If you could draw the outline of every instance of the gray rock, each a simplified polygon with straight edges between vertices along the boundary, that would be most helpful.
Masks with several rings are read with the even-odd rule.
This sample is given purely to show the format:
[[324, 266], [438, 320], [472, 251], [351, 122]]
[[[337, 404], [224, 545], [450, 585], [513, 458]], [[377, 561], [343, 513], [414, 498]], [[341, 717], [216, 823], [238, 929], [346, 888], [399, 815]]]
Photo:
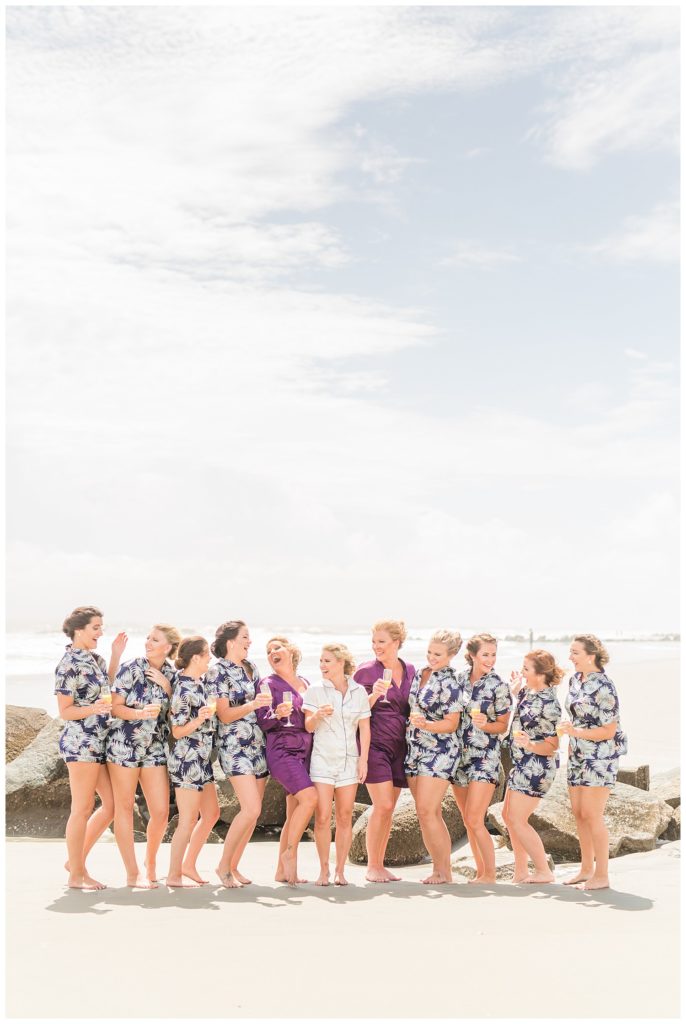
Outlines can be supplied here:
[[50, 716], [42, 709], [10, 705], [6, 705], [6, 721], [5, 726], [6, 746], [5, 759], [6, 763], [11, 762], [25, 750], [38, 734], [51, 720]]
[[[282, 786], [272, 778], [268, 777], [263, 800], [261, 815], [258, 820], [258, 827], [283, 825], [286, 817], [286, 795]], [[214, 774], [220, 808], [220, 819], [229, 825], [239, 811], [240, 807], [231, 782], [221, 771], [218, 762], [214, 763]]]
[[58, 743], [63, 724], [61, 719], [53, 719], [41, 730], [33, 740], [6, 768], [6, 835], [13, 836], [63, 838], [67, 820], [70, 814], [71, 798], [67, 768], [59, 754]]
[[[400, 866], [421, 863], [428, 855], [422, 839], [413, 798], [408, 791], [403, 791], [395, 807], [385, 862], [390, 866]], [[354, 863], [367, 864], [366, 841], [366, 831], [371, 810], [367, 808], [354, 824], [350, 860]], [[467, 834], [462, 819], [450, 789], [443, 800], [443, 815], [453, 843]]]
[[624, 766], [618, 770], [617, 782], [632, 786], [647, 791], [650, 789], [650, 769], [648, 765], [642, 765], [638, 766]]
[[672, 842], [680, 840], [680, 821], [681, 815], [680, 804], [678, 807], [674, 808], [668, 825], [666, 829], [662, 834], [660, 838], [666, 841]]
[[[666, 802], [637, 788], [618, 783], [612, 791], [606, 808], [605, 817], [610, 837], [610, 857], [655, 849], [657, 840], [669, 824], [672, 815]], [[553, 785], [529, 819], [539, 835], [546, 850], [558, 861], [579, 861], [580, 851], [575, 820], [572, 813], [564, 773], [558, 773]], [[486, 822], [495, 827], [501, 835], [508, 836], [502, 816], [502, 802], [490, 807]]]
[[663, 800], [674, 808], [680, 806], [680, 768], [677, 767], [667, 772], [658, 774], [654, 778], [650, 787], [650, 794], [656, 796]]

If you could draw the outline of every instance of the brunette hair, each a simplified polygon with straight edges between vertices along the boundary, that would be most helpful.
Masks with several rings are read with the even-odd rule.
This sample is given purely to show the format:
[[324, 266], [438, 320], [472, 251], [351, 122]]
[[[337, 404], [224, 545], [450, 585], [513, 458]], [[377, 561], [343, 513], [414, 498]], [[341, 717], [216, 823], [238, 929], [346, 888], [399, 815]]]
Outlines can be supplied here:
[[204, 654], [208, 647], [207, 641], [202, 636], [196, 635], [181, 640], [175, 662], [176, 667], [181, 670], [186, 669], [194, 656]]
[[481, 633], [473, 636], [466, 642], [465, 657], [466, 661], [473, 666], [473, 658], [484, 644], [495, 644], [497, 647], [497, 639], [489, 633]]
[[430, 643], [438, 643], [446, 646], [448, 654], [450, 658], [454, 657], [459, 651], [462, 645], [462, 639], [459, 631], [451, 631], [445, 629], [441, 630], [437, 630], [430, 639]]
[[524, 661], [529, 661], [533, 666], [535, 674], [545, 676], [545, 684], [550, 687], [558, 685], [564, 677], [565, 671], [556, 662], [554, 657], [548, 652], [542, 649], [537, 649], [528, 652], [524, 657]]
[[173, 659], [177, 651], [182, 638], [181, 634], [177, 628], [170, 624], [158, 624], [153, 625], [152, 629], [162, 632], [171, 646], [171, 648], [166, 657], [170, 659]]
[[296, 670], [302, 658], [302, 654], [299, 648], [286, 637], [282, 635], [276, 635], [269, 639], [266, 646], [268, 650], [270, 644], [275, 641], [283, 645], [289, 652], [291, 656], [293, 669]]
[[245, 622], [241, 620], [232, 620], [224, 623], [217, 627], [215, 634], [215, 639], [211, 645], [211, 651], [214, 656], [220, 658], [225, 658], [227, 651], [227, 645], [229, 641], [235, 640], [242, 628], [246, 626]]
[[80, 606], [73, 610], [71, 614], [63, 621], [62, 630], [72, 641], [76, 630], [83, 629], [95, 617], [102, 617], [103, 613], [97, 608], [93, 606]]
[[608, 651], [598, 637], [592, 634], [580, 634], [573, 637], [573, 642], [577, 642], [582, 644], [587, 654], [595, 656], [596, 667], [601, 670], [610, 660]]
[[378, 620], [372, 627], [372, 632], [379, 631], [383, 631], [388, 633], [393, 641], [397, 641], [401, 647], [407, 636], [407, 630], [404, 621], [400, 620]]
[[338, 661], [344, 662], [344, 675], [351, 676], [355, 668], [355, 663], [352, 655], [348, 648], [343, 643], [337, 642], [332, 642], [323, 646], [321, 651], [326, 651], [332, 653]]

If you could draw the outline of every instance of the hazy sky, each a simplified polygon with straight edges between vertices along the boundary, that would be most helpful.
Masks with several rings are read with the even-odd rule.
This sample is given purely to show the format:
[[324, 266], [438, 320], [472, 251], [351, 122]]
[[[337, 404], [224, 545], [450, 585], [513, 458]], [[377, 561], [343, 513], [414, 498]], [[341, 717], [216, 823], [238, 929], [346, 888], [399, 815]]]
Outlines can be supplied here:
[[589, 629], [675, 629], [678, 625], [678, 12], [677, 8], [555, 7], [202, 8], [192, 7], [8, 8], [8, 615], [11, 626], [58, 626], [75, 603], [96, 602], [110, 621], [132, 626], [166, 618], [185, 625], [240, 616], [255, 624], [361, 625], [388, 613], [422, 625]]

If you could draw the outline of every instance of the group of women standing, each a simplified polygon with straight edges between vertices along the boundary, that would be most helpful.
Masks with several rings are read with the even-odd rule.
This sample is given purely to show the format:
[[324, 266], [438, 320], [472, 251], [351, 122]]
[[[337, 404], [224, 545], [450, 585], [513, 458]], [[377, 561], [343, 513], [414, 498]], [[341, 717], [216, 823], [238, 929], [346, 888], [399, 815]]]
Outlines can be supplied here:
[[[157, 854], [168, 823], [170, 783], [174, 790], [179, 819], [171, 841], [167, 886], [202, 886], [196, 860], [220, 814], [212, 762], [214, 753], [241, 807], [230, 824], [217, 868], [219, 883], [230, 888], [251, 884], [238, 865], [259, 819], [267, 778], [270, 774], [286, 791], [286, 819], [281, 834], [275, 879], [294, 885], [304, 881], [298, 869], [298, 844], [312, 817], [320, 868], [316, 885], [330, 884], [331, 817], [336, 815], [334, 884], [346, 886], [345, 868], [352, 839], [352, 814], [358, 785], [365, 782], [372, 802], [366, 833], [368, 882], [383, 883], [399, 880], [384, 864], [394, 808], [402, 789], [409, 786], [432, 865], [426, 884], [451, 882], [450, 837], [442, 815], [442, 801], [450, 785], [461, 813], [476, 865], [475, 883], [495, 883], [495, 850], [484, 819], [498, 780], [502, 739], [510, 733], [512, 762], [503, 811], [515, 857], [515, 882], [553, 882], [544, 847], [528, 819], [556, 776], [560, 736], [569, 735], [568, 786], [581, 844], [581, 869], [568, 883], [591, 889], [608, 887], [608, 838], [603, 816], [620, 755], [626, 751], [615, 687], [603, 670], [609, 656], [601, 642], [589, 633], [577, 636], [571, 646], [572, 675], [565, 723], [555, 689], [564, 674], [548, 651], [531, 651], [507, 684], [496, 674], [497, 640], [488, 633], [477, 634], [466, 643], [466, 669], [457, 673], [451, 663], [463, 645], [459, 632], [437, 631], [429, 643], [426, 666], [417, 671], [398, 654], [407, 635], [402, 621], [377, 621], [371, 634], [374, 659], [357, 668], [343, 643], [324, 644], [320, 659], [321, 683], [312, 685], [298, 673], [300, 650], [284, 636], [271, 637], [266, 648], [271, 672], [264, 680], [248, 657], [251, 642], [247, 625], [238, 619], [219, 626], [211, 647], [200, 635], [183, 638], [172, 625], [155, 624], [146, 640], [146, 656], [119, 665], [128, 638], [122, 633], [115, 638], [109, 667], [95, 651], [102, 629], [102, 613], [86, 606], [70, 614], [63, 628], [72, 641], [57, 668], [55, 690], [65, 724], [59, 747], [70, 773], [72, 808], [66, 831], [70, 888], [103, 888], [86, 870], [86, 855], [112, 820], [129, 886], [152, 888], [158, 885]], [[133, 827], [135, 793], [139, 782], [149, 810], [144, 870], [137, 864]], [[102, 804], [93, 812], [96, 792]]]

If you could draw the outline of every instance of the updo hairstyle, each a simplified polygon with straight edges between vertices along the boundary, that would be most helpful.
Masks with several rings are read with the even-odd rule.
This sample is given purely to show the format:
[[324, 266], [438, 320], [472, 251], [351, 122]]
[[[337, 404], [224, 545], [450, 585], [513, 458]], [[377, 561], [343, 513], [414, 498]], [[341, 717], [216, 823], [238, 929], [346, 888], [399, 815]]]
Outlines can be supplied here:
[[446, 646], [448, 655], [452, 659], [459, 651], [462, 645], [462, 639], [459, 631], [451, 631], [443, 629], [444, 630], [437, 630], [430, 639], [430, 643], [436, 643]]
[[211, 651], [214, 656], [218, 658], [226, 658], [228, 642], [232, 641], [236, 639], [241, 629], [245, 627], [246, 623], [241, 620], [231, 620], [220, 625], [215, 632], [215, 639], [211, 646]]
[[103, 613], [97, 608], [93, 606], [80, 606], [73, 610], [71, 614], [65, 619], [62, 626], [62, 630], [69, 638], [73, 640], [76, 631], [85, 628], [94, 617], [102, 617]]
[[379, 620], [372, 626], [372, 632], [381, 631], [388, 633], [392, 640], [399, 643], [400, 648], [407, 637], [407, 630], [404, 621], [400, 620]]
[[355, 668], [355, 663], [352, 655], [348, 648], [343, 643], [333, 642], [323, 646], [322, 651], [326, 651], [332, 653], [339, 662], [343, 662], [344, 672], [345, 676], [351, 676]]
[[524, 660], [531, 663], [536, 674], [544, 676], [546, 686], [550, 687], [558, 685], [563, 679], [565, 672], [556, 662], [552, 654], [542, 649], [537, 649], [529, 652], [524, 656]]
[[186, 669], [195, 655], [202, 655], [207, 651], [208, 647], [207, 641], [201, 636], [192, 636], [181, 640], [175, 662], [176, 667], [181, 670]]
[[574, 636], [573, 641], [581, 643], [587, 654], [594, 656], [597, 668], [601, 670], [610, 660], [608, 651], [598, 637], [592, 634], [581, 634]]
[[466, 642], [465, 657], [466, 661], [472, 666], [474, 657], [478, 653], [481, 647], [486, 644], [495, 644], [497, 647], [497, 639], [489, 633], [481, 633], [473, 636]]

